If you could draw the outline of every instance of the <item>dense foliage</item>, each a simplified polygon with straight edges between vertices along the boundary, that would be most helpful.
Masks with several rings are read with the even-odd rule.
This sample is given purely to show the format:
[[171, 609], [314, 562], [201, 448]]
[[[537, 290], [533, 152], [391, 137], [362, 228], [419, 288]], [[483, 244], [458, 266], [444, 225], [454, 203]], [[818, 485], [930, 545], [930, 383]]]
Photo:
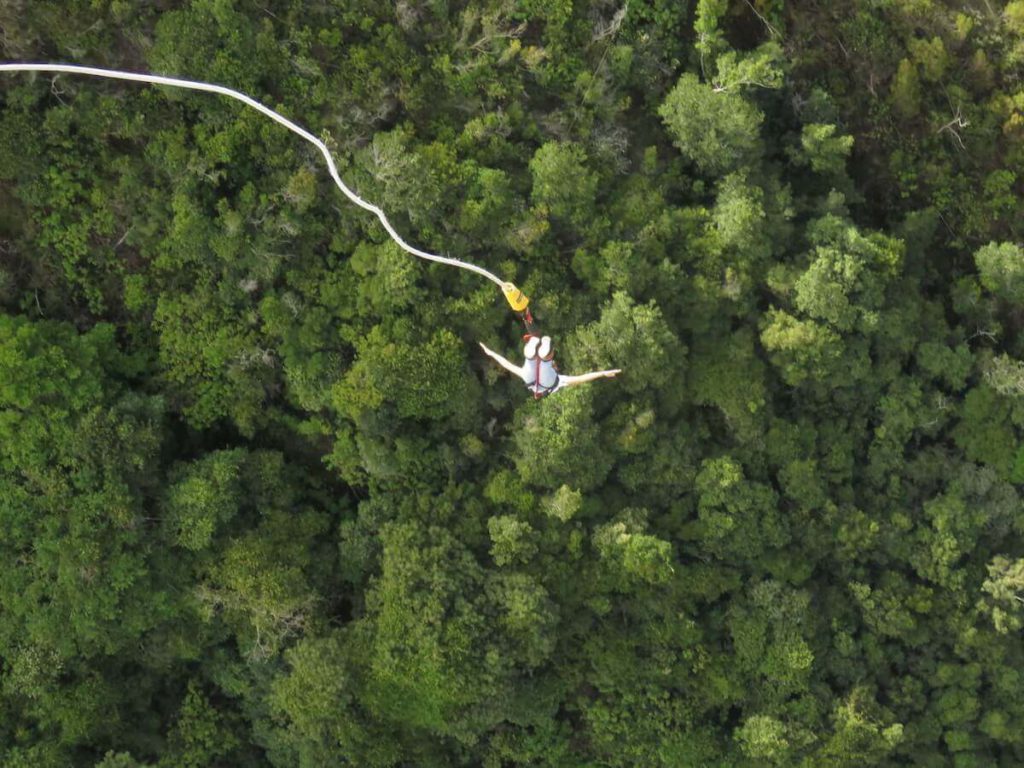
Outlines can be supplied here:
[[1024, 765], [1024, 263], [1021, 191], [1024, 160], [1024, 0], [478, 0], [158, 0], [9, 0], [0, 5], [1, 58], [87, 63], [206, 79], [242, 89], [330, 139], [345, 179], [419, 245], [479, 262], [524, 287], [567, 372], [621, 365], [625, 374], [537, 402], [479, 352], [478, 340], [516, 358], [522, 333], [493, 286], [475, 275], [410, 259], [329, 183], [314, 149], [256, 113], [214, 96], [65, 76], [3, 76], [0, 89], [0, 764], [7, 766], [914, 766], [1003, 767]]

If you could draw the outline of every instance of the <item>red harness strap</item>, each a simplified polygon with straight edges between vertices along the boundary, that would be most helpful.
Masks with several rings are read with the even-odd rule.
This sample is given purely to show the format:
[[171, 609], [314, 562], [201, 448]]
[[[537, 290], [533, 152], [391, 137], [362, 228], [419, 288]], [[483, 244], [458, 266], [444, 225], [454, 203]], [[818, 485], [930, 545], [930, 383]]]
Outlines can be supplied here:
[[529, 335], [535, 336], [539, 335], [535, 326], [533, 318], [529, 308], [526, 308], [520, 315], [520, 316]]

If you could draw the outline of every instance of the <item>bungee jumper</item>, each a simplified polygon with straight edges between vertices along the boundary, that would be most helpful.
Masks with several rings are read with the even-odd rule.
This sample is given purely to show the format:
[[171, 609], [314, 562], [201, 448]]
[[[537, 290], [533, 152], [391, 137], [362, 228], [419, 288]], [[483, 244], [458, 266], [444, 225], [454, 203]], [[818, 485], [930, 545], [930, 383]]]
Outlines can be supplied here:
[[589, 382], [601, 378], [611, 378], [620, 373], [621, 369], [599, 371], [578, 375], [566, 375], [559, 373], [553, 361], [554, 356], [550, 337], [527, 334], [525, 338], [524, 356], [525, 360], [522, 366], [517, 366], [482, 343], [479, 344], [485, 353], [513, 375], [521, 378], [533, 394], [535, 399], [540, 399], [567, 387]]
[[502, 290], [510, 306], [520, 317], [526, 328], [523, 366], [517, 366], [480, 342], [480, 346], [487, 355], [512, 374], [522, 379], [537, 401], [566, 387], [589, 382], [601, 378], [611, 378], [620, 373], [621, 369], [606, 370], [571, 376], [560, 374], [553, 360], [554, 356], [550, 337], [540, 335], [528, 305], [529, 300], [512, 283], [506, 283]]
[[345, 185], [326, 144], [308, 131], [279, 113], [245, 94], [227, 87], [209, 83], [155, 75], [76, 65], [35, 63], [0, 63], [0, 72], [45, 72], [74, 74], [168, 86], [223, 95], [239, 101], [265, 115], [315, 146], [324, 157], [332, 180], [350, 201], [375, 215], [394, 242], [406, 252], [419, 258], [471, 271], [488, 279], [499, 287], [512, 310], [520, 316], [527, 329], [526, 361], [520, 369], [481, 344], [483, 349], [504, 367], [522, 377], [538, 399], [562, 388], [598, 378], [615, 376], [620, 370], [598, 372], [577, 376], [559, 375], [552, 360], [550, 337], [538, 337], [529, 308], [529, 298], [513, 283], [502, 279], [484, 268], [472, 263], [423, 251], [410, 245], [398, 234], [379, 207], [362, 199]]

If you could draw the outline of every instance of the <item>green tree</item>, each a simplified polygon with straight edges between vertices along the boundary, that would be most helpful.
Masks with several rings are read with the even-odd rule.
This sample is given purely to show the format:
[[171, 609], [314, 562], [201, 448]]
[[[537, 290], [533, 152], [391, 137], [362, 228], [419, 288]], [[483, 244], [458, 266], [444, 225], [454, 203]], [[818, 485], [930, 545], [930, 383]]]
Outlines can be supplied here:
[[646, 533], [648, 511], [640, 509], [627, 509], [618, 514], [614, 521], [597, 527], [593, 536], [594, 544], [602, 559], [609, 567], [614, 569], [626, 585], [635, 580], [652, 584], [665, 583], [673, 573], [671, 544]]
[[772, 309], [763, 318], [760, 339], [787, 385], [797, 386], [808, 379], [821, 380], [829, 378], [837, 368], [842, 352], [840, 337], [825, 325], [809, 320], [800, 320], [782, 310]]
[[781, 67], [783, 60], [782, 48], [774, 40], [761, 45], [753, 52], [741, 54], [732, 50], [722, 53], [716, 60], [717, 74], [712, 83], [716, 93], [748, 87], [771, 88], [781, 88], [783, 80], [783, 73]]
[[795, 284], [795, 303], [798, 309], [816, 320], [824, 320], [839, 331], [859, 330], [870, 331], [877, 327], [880, 309], [884, 306], [886, 285], [899, 273], [903, 255], [902, 243], [876, 233], [863, 235], [854, 227], [833, 217], [826, 217], [814, 223], [809, 232], [815, 247], [810, 265]]
[[1024, 624], [1024, 559], [1011, 560], [1001, 555], [996, 557], [987, 565], [988, 576], [981, 588], [990, 597], [986, 600], [985, 611], [990, 614], [996, 630], [1001, 633], [1019, 631]]
[[833, 713], [833, 730], [826, 743], [817, 755], [818, 759], [826, 760], [840, 766], [850, 766], [881, 761], [893, 752], [903, 739], [904, 727], [901, 723], [891, 721], [891, 717], [870, 698], [870, 693], [862, 689], [854, 689], [848, 697], [837, 704]]
[[890, 97], [896, 114], [905, 121], [917, 116], [921, 108], [921, 101], [920, 82], [916, 67], [908, 58], [900, 61], [898, 70], [892, 84]]
[[828, 124], [808, 124], [803, 127], [801, 137], [802, 158], [814, 172], [836, 177], [845, 174], [847, 160], [853, 147], [854, 141], [853, 136], [843, 135], [836, 136], [837, 126]]
[[395, 739], [376, 729], [357, 701], [363, 688], [358, 666], [351, 657], [352, 643], [347, 633], [335, 632], [326, 636], [305, 638], [285, 653], [288, 672], [274, 679], [269, 698], [270, 710], [280, 719], [272, 753], [278, 761], [304, 766], [322, 765], [327, 762], [350, 761], [372, 766], [390, 766], [400, 759], [403, 751]]
[[997, 243], [993, 242], [979, 249], [974, 256], [982, 285], [997, 297], [1013, 303], [1021, 303], [1024, 299], [1024, 253], [1018, 245], [1011, 243]]
[[685, 348], [670, 328], [656, 302], [638, 306], [626, 293], [617, 292], [603, 309], [599, 320], [577, 330], [567, 345], [571, 351], [572, 366], [588, 370], [618, 368], [624, 369], [621, 386], [627, 391], [635, 393], [645, 389], [656, 389], [681, 374], [686, 352]]
[[779, 764], [789, 755], [790, 746], [786, 736], [784, 724], [771, 716], [761, 715], [753, 715], [745, 720], [743, 724], [736, 732], [736, 736], [741, 745], [742, 751], [748, 756], [755, 759], [767, 760], [772, 763]]
[[494, 516], [488, 520], [488, 528], [492, 543], [490, 552], [496, 564], [501, 565], [507, 565], [527, 560], [536, 552], [536, 546], [533, 542], [533, 531], [529, 523], [522, 521], [513, 515]]
[[658, 111], [680, 152], [704, 173], [711, 176], [720, 177], [733, 170], [756, 161], [761, 155], [760, 127], [764, 118], [762, 113], [749, 101], [738, 93], [716, 90], [710, 85], [701, 83], [695, 75], [687, 73], [682, 75]]
[[583, 492], [598, 486], [606, 479], [612, 465], [612, 457], [593, 416], [593, 393], [586, 387], [576, 387], [559, 393], [559, 397], [549, 397], [541, 401], [536, 414], [522, 409], [516, 414], [513, 438], [516, 448], [513, 458], [520, 476], [527, 483], [554, 490], [571, 481]]
[[195, 464], [183, 467], [178, 478], [168, 489], [163, 521], [168, 530], [169, 537], [178, 545], [197, 551], [209, 546], [220, 528], [238, 514], [242, 492], [241, 468], [246, 454], [241, 449], [208, 454]]
[[711, 554], [723, 558], [742, 558], [749, 562], [756, 561], [768, 549], [785, 545], [790, 538], [787, 521], [780, 514], [775, 493], [769, 486], [745, 478], [742, 465], [728, 457], [704, 460], [696, 479], [696, 486], [699, 494], [698, 513], [701, 540]]
[[0, 652], [7, 662], [0, 697], [23, 701], [12, 721], [36, 729], [58, 749], [107, 738], [118, 731], [133, 705], [126, 666], [137, 645], [173, 615], [174, 598], [160, 576], [161, 558], [154, 555], [144, 522], [155, 484], [154, 474], [163, 436], [165, 409], [161, 399], [126, 390], [125, 377], [134, 365], [116, 346], [113, 327], [102, 324], [81, 335], [67, 324], [0, 316], [0, 547], [11, 566], [0, 579], [0, 601], [4, 615]]
[[226, 759], [239, 744], [236, 735], [224, 727], [222, 717], [195, 683], [190, 682], [176, 721], [170, 735], [168, 753], [160, 764], [184, 766], [197, 768]]
[[534, 203], [545, 207], [553, 217], [567, 220], [579, 226], [592, 214], [598, 188], [598, 175], [587, 168], [587, 157], [583, 147], [573, 143], [546, 143], [538, 149], [528, 164], [533, 178], [532, 197]]

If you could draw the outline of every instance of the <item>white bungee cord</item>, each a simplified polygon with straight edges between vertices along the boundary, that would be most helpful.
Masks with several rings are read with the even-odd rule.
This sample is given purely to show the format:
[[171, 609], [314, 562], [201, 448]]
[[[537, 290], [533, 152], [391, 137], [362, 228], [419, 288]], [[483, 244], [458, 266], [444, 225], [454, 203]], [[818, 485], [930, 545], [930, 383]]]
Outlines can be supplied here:
[[374, 214], [379, 220], [391, 238], [405, 251], [419, 258], [472, 271], [490, 280], [501, 288], [512, 308], [521, 311], [526, 307], [526, 298], [512, 283], [504, 281], [486, 269], [468, 262], [427, 252], [409, 245], [394, 229], [381, 208], [360, 198], [342, 181], [330, 151], [324, 143], [308, 131], [275, 111], [245, 94], [227, 87], [209, 83], [155, 75], [75, 65], [26, 63], [0, 63], [0, 72], [48, 72], [74, 74], [176, 87], [185, 89], [215, 93], [235, 99], [260, 112], [312, 144], [320, 151], [326, 161], [331, 178], [346, 197], [356, 205]]

